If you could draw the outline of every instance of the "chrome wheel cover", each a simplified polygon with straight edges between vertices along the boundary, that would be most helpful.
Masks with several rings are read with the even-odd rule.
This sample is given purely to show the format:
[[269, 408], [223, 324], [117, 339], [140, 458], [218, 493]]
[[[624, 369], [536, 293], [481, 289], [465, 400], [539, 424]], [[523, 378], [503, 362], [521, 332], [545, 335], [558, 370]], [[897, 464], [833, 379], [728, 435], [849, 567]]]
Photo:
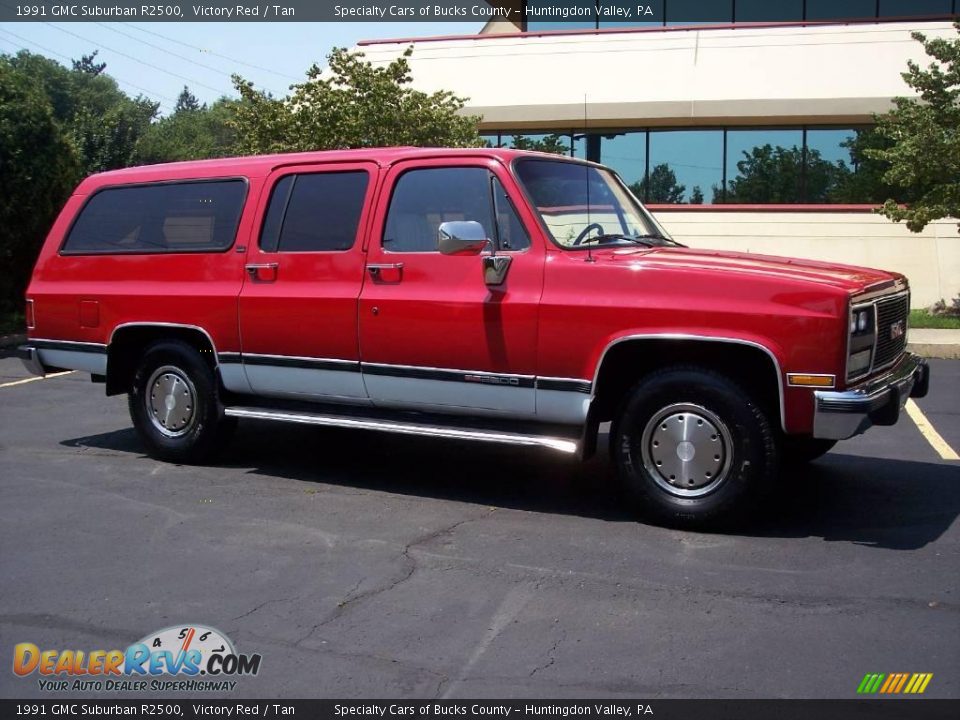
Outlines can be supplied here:
[[716, 414], [701, 406], [688, 403], [677, 403], [664, 407], [653, 415], [644, 427], [641, 438], [641, 451], [644, 467], [657, 484], [665, 491], [675, 496], [687, 498], [701, 497], [717, 489], [728, 478], [732, 457], [732, 437], [726, 425]]
[[190, 431], [196, 419], [196, 391], [194, 385], [184, 371], [174, 366], [162, 366], [153, 372], [146, 385], [145, 403], [147, 415], [154, 427], [166, 437], [179, 437]]

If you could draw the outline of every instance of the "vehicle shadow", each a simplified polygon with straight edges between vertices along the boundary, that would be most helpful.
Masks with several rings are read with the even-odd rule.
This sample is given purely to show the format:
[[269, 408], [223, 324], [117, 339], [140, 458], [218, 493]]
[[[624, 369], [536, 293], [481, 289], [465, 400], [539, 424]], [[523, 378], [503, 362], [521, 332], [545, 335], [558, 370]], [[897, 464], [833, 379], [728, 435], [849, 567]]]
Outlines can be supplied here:
[[[639, 517], [616, 481], [616, 474], [607, 458], [606, 437], [602, 437], [597, 456], [586, 464], [545, 450], [432, 440], [425, 438], [251, 421], [244, 421], [216, 466], [244, 470], [249, 473], [338, 486], [537, 512], [573, 515], [612, 522], [634, 522]], [[805, 468], [783, 471], [778, 485], [762, 501], [758, 512], [738, 523], [714, 530], [729, 535], [788, 538], [819, 537], [831, 542], [848, 542], [886, 549], [918, 549], [938, 539], [960, 514], [960, 484], [956, 466], [831, 453]], [[62, 442], [68, 447], [91, 447], [141, 455], [144, 449], [131, 428]]]

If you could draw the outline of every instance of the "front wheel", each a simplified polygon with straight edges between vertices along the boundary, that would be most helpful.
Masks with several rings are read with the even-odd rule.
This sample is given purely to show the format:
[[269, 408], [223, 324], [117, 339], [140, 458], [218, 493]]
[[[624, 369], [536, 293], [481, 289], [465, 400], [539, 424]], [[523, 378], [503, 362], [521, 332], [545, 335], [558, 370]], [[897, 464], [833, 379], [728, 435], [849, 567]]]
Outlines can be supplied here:
[[678, 367], [657, 372], [641, 380], [627, 395], [612, 433], [614, 456], [621, 478], [629, 492], [654, 516], [669, 523], [692, 525], [730, 517], [745, 509], [761, 487], [768, 483], [776, 471], [777, 457], [774, 434], [761, 408], [728, 377], [697, 367]]
[[172, 340], [155, 343], [147, 349], [135, 374], [129, 396], [129, 410], [135, 429], [152, 457], [175, 462], [196, 463], [204, 461], [223, 445], [235, 423], [229, 418], [224, 418], [213, 370], [193, 347], [181, 341]]

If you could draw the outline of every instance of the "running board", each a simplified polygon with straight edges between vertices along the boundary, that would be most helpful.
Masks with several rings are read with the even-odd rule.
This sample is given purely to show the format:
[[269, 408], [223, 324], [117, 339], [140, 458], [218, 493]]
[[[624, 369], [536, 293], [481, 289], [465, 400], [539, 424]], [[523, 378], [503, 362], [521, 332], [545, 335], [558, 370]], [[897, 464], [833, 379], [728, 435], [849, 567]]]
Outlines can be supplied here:
[[400, 434], [435, 437], [448, 439], [487, 442], [523, 446], [536, 446], [572, 454], [578, 452], [578, 443], [573, 440], [552, 436], [518, 433], [479, 428], [457, 427], [380, 419], [296, 411], [288, 411], [249, 407], [226, 407], [224, 411], [226, 416], [314, 425], [379, 431]]

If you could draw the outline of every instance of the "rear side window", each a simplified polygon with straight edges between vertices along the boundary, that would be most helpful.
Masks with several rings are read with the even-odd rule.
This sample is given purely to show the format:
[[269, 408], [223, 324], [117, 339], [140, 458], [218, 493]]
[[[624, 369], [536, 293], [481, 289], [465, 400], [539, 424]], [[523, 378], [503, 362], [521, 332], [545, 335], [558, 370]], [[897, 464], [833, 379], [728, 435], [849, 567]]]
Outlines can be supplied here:
[[368, 173], [364, 171], [349, 171], [305, 174], [283, 176], [274, 187], [260, 237], [260, 249], [269, 252], [298, 252], [341, 251], [350, 249], [355, 242], [368, 184]]
[[95, 193], [83, 207], [62, 248], [64, 254], [159, 253], [208, 252], [225, 250], [233, 244], [246, 194], [246, 182], [239, 179], [157, 184], [108, 188]]

